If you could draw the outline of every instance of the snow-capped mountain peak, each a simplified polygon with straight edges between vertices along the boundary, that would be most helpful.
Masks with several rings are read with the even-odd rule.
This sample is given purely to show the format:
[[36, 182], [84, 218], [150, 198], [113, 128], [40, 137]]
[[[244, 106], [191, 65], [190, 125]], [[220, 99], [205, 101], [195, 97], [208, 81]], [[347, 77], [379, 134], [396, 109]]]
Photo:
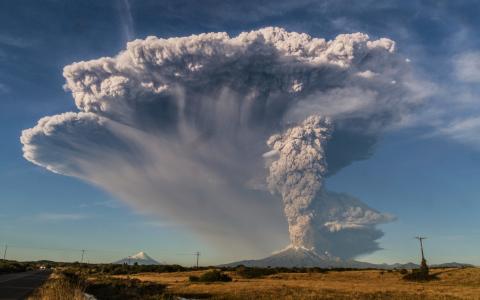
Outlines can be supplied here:
[[116, 264], [124, 264], [133, 265], [136, 263], [139, 265], [159, 265], [160, 263], [151, 257], [146, 253], [142, 251], [136, 254], [122, 259], [115, 262], [113, 263]]
[[144, 252], [142, 251], [132, 256], [130, 256], [131, 258], [136, 259], [152, 259]]

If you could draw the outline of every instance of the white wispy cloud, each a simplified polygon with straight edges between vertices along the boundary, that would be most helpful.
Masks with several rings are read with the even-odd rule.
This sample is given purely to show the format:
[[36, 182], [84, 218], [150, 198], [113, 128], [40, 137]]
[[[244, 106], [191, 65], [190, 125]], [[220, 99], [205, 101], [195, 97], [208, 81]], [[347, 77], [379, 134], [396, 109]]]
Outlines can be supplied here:
[[435, 138], [441, 138], [447, 141], [459, 143], [480, 150], [480, 137], [478, 133], [480, 129], [480, 89], [477, 87], [480, 82], [480, 51], [464, 51], [453, 57], [450, 62], [452, 68], [452, 72], [448, 82], [434, 84], [431, 87], [425, 86], [424, 89], [430, 92], [429, 99], [430, 97], [429, 105], [408, 116], [408, 124], [412, 127], [425, 127], [430, 128], [430, 131], [420, 137]]
[[76, 221], [86, 219], [91, 217], [89, 215], [74, 213], [39, 213], [41, 214], [36, 215], [34, 219], [41, 221]]
[[0, 44], [20, 48], [25, 48], [30, 46], [34, 43], [31, 39], [27, 39], [15, 36], [13, 36], [5, 34], [0, 34]]
[[107, 201], [100, 201], [89, 203], [84, 203], [80, 205], [81, 208], [92, 207], [101, 207], [112, 208], [116, 208], [120, 207], [120, 203], [117, 201], [109, 200], [105, 200]]
[[121, 21], [121, 25], [124, 36], [127, 42], [132, 40], [134, 36], [133, 19], [130, 5], [129, 0], [122, 0], [124, 1], [119, 1], [119, 12]]
[[480, 83], [480, 51], [470, 51], [462, 53], [455, 58], [454, 61], [455, 74], [458, 79], [465, 82], [474, 83]]
[[455, 120], [448, 124], [438, 130], [438, 133], [449, 137], [459, 142], [471, 145], [476, 147], [480, 150], [480, 134], [479, 136], [480, 128], [480, 116], [475, 116], [471, 117], [466, 117], [462, 119]]
[[178, 224], [170, 223], [172, 222], [162, 221], [144, 221], [146, 222], [142, 222], [141, 225], [147, 227], [162, 228], [179, 226]]

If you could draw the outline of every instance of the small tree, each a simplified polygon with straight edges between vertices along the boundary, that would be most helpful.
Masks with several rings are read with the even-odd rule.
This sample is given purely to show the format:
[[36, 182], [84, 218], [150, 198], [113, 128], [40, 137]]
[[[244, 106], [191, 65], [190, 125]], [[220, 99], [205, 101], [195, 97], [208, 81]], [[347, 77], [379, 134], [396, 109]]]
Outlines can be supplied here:
[[195, 276], [190, 276], [189, 279], [190, 282], [231, 282], [232, 278], [226, 274], [221, 272], [218, 270], [212, 270], [203, 274], [199, 277]]

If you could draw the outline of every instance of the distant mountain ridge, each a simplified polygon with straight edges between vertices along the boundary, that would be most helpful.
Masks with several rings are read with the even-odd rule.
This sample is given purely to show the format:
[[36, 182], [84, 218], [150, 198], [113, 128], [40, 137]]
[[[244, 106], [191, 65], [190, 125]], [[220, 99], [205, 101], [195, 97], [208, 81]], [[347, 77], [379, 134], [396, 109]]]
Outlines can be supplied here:
[[142, 251], [132, 256], [127, 257], [117, 261], [113, 262], [113, 264], [124, 264], [133, 265], [136, 263], [139, 265], [158, 265], [162, 264], [149, 256], [149, 255]]
[[[220, 265], [227, 267], [234, 267], [239, 265], [243, 265], [249, 267], [285, 267], [289, 268], [298, 267], [340, 268], [366, 269], [370, 268], [381, 269], [412, 269], [419, 268], [419, 265], [411, 262], [404, 264], [397, 263], [395, 264], [377, 264], [352, 260], [343, 260], [337, 257], [332, 256], [328, 254], [319, 254], [312, 250], [301, 248], [289, 247], [265, 258], [256, 260], [246, 260]], [[472, 265], [456, 263], [445, 263], [447, 264], [433, 265], [431, 267], [459, 267], [472, 266]]]
[[445, 263], [432, 265], [431, 267], [446, 268], [455, 268], [470, 267], [474, 267], [474, 265], [470, 264], [454, 262], [449, 262], [451, 263]]

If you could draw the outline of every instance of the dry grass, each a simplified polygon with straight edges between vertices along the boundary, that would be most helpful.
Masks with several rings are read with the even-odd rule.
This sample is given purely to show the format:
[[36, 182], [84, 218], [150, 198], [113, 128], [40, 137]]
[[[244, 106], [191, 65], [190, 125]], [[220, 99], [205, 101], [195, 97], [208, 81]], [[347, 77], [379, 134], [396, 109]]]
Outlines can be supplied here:
[[[424, 282], [409, 282], [402, 279], [402, 275], [397, 272], [390, 272], [374, 270], [345, 271], [341, 272], [333, 271], [325, 273], [282, 273], [259, 279], [244, 279], [239, 277], [233, 272], [229, 274], [235, 281], [227, 283], [190, 283], [187, 278], [191, 275], [200, 275], [206, 271], [166, 273], [147, 273], [129, 276], [141, 280], [162, 283], [168, 285], [166, 292], [173, 295], [181, 295], [196, 298], [206, 297], [218, 299], [480, 299], [480, 268], [467, 268], [465, 269], [435, 269], [430, 272], [438, 275], [439, 280]], [[128, 276], [116, 276], [124, 278]]]
[[29, 295], [28, 300], [50, 300], [54, 299], [71, 300], [85, 300], [83, 289], [80, 285], [73, 284], [60, 275], [56, 274], [52, 274], [45, 284], [44, 284], [39, 288], [30, 296]]

